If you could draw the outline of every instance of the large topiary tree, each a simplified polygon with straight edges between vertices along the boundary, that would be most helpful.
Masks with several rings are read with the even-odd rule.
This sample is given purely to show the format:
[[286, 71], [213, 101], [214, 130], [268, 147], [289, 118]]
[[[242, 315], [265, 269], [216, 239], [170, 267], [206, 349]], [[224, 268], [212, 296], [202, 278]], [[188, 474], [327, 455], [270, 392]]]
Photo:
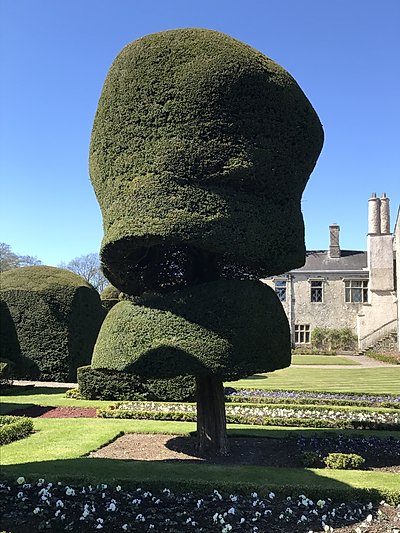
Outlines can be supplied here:
[[18, 377], [56, 381], [76, 381], [77, 368], [90, 362], [94, 345], [105, 313], [98, 292], [81, 277], [69, 271], [58, 268], [45, 266], [33, 266], [10, 270], [1, 274], [0, 306], [1, 314], [1, 348], [0, 357], [14, 362]]
[[258, 281], [259, 277], [280, 273], [303, 265], [305, 257], [304, 228], [300, 206], [301, 195], [322, 147], [323, 133], [317, 115], [294, 79], [281, 67], [249, 46], [218, 32], [200, 29], [181, 29], [149, 35], [126, 46], [112, 64], [101, 95], [93, 127], [90, 151], [90, 176], [103, 213], [104, 235], [101, 250], [103, 271], [112, 284], [132, 298], [114, 306], [104, 323], [94, 351], [92, 367], [160, 377], [190, 374], [196, 375], [200, 448], [225, 453], [227, 448], [223, 388], [222, 382], [261, 371], [270, 371], [290, 365], [289, 327], [281, 305], [274, 292]]

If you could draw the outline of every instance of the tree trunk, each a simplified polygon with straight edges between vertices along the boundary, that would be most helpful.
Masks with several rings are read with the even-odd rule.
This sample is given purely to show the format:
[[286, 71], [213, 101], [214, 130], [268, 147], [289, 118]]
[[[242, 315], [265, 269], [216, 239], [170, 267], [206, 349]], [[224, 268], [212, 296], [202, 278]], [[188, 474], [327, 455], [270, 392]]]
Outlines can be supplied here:
[[196, 377], [197, 395], [197, 432], [199, 451], [206, 454], [219, 455], [228, 455], [228, 446], [226, 428], [225, 401], [223, 384], [222, 379], [209, 375], [205, 376]]

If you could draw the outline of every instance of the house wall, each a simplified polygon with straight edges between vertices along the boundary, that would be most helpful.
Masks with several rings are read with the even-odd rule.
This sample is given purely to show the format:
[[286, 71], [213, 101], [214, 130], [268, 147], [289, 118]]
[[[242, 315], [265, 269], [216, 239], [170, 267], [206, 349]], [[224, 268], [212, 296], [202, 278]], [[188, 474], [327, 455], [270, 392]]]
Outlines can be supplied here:
[[[329, 277], [321, 278], [307, 274], [297, 274], [288, 276], [287, 287], [287, 296], [286, 301], [281, 302], [288, 318], [292, 334], [292, 341], [294, 342], [294, 329], [295, 324], [309, 324], [311, 333], [315, 327], [330, 328], [341, 328], [350, 327], [356, 334], [357, 330], [357, 316], [364, 304], [360, 303], [345, 303], [345, 285], [343, 279], [343, 274], [330, 274]], [[323, 302], [311, 302], [311, 285], [309, 281], [323, 279]], [[262, 280], [274, 289], [274, 279]], [[358, 276], [353, 279], [362, 279]], [[284, 279], [284, 277], [276, 278], [277, 279]]]

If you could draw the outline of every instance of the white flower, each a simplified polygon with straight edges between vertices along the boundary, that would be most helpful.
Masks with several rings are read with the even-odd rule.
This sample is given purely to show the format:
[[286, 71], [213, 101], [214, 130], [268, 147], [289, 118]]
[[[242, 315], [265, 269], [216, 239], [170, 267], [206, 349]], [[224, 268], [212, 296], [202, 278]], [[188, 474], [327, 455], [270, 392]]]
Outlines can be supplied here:
[[373, 514], [369, 514], [366, 518], [367, 523], [368, 522], [371, 522], [373, 518], [372, 515]]
[[362, 531], [360, 527], [358, 527], [355, 529], [355, 533], [362, 533]]
[[38, 478], [37, 486], [40, 486], [44, 484], [45, 482], [45, 480], [41, 478], [39, 480]]
[[116, 510], [116, 506], [115, 503], [111, 502], [107, 508], [107, 511], [111, 511], [112, 512]]
[[201, 499], [197, 500], [197, 504], [196, 505], [199, 510], [201, 506], [203, 502], [203, 501], [204, 500]]
[[40, 512], [40, 508], [38, 507], [36, 507], [33, 511], [34, 514], [38, 514]]
[[300, 519], [301, 522], [307, 521], [308, 520], [306, 516], [303, 514]]
[[102, 523], [100, 524], [104, 523], [104, 520], [102, 518], [97, 518], [97, 522]]
[[321, 508], [325, 505], [326, 501], [325, 503], [325, 500], [318, 500], [316, 503], [317, 506]]
[[268, 496], [271, 500], [275, 498], [275, 493], [271, 492], [270, 492]]
[[258, 494], [255, 492], [254, 492], [250, 495], [254, 498], [258, 498]]
[[21, 477], [18, 477], [16, 481], [17, 481], [18, 485], [19, 483], [20, 485], [25, 483], [25, 479], [22, 475]]
[[57, 500], [56, 505], [56, 507], [60, 507], [63, 508], [64, 506], [63, 502], [61, 500]]
[[69, 496], [74, 496], [75, 494], [75, 490], [73, 488], [67, 487], [66, 488], [66, 495]]
[[62, 513], [60, 512], [62, 511], [58, 510], [56, 511], [54, 516], [57, 517]]
[[232, 530], [233, 529], [231, 525], [229, 524], [227, 524], [223, 527], [222, 532], [222, 533], [226, 533]]
[[122, 526], [122, 530], [127, 531], [128, 527], [128, 524], [123, 524]]
[[235, 514], [235, 509], [236, 508], [232, 507], [228, 510], [228, 514]]
[[230, 495], [229, 497], [232, 502], [236, 502], [238, 499], [239, 498], [235, 495]]
[[119, 485], [116, 486], [116, 491], [118, 492], [122, 490], [121, 486]]
[[218, 517], [219, 515], [220, 514], [216, 513], [213, 515], [213, 520], [215, 524], [218, 520]]
[[103, 525], [99, 523], [96, 527], [96, 529], [102, 529], [103, 527]]
[[19, 493], [18, 491], [17, 498], [22, 498], [24, 495], [24, 493], [20, 491]]

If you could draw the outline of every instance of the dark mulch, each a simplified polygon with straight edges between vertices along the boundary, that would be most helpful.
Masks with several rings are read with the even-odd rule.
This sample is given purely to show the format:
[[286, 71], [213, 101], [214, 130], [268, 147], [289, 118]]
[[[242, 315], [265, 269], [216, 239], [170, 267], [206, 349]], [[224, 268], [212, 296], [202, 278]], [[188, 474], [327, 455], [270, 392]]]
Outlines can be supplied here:
[[35, 405], [13, 411], [11, 414], [15, 416], [25, 416], [35, 418], [92, 418], [96, 417], [96, 408], [61, 407], [41, 406]]

